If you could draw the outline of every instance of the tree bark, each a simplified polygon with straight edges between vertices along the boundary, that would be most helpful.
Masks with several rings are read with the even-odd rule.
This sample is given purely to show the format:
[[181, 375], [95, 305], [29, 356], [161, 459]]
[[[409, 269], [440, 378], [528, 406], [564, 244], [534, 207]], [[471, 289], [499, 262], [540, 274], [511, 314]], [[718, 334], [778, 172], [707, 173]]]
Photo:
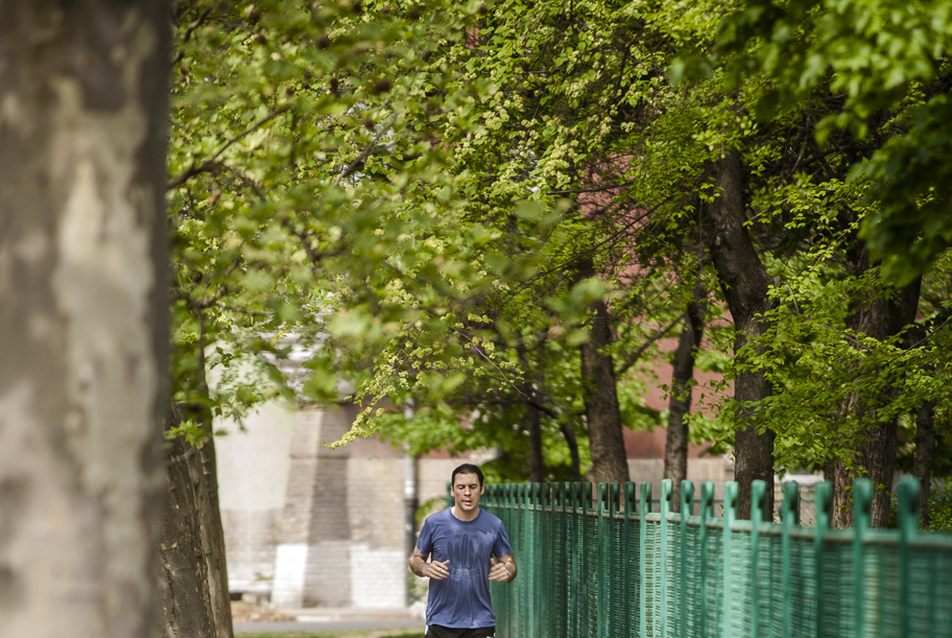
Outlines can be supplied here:
[[922, 405], [917, 413], [914, 458], [914, 473], [920, 484], [919, 504], [920, 508], [920, 520], [925, 527], [931, 523], [931, 514], [930, 501], [933, 459], [935, 444], [935, 401], [928, 401]]
[[[607, 306], [603, 300], [593, 304], [588, 341], [581, 346], [581, 375], [592, 463], [591, 478], [594, 483], [607, 482], [623, 483], [629, 480], [627, 454], [624, 445], [623, 428], [618, 400], [613, 360], [607, 349], [613, 343]], [[581, 278], [594, 276], [594, 267], [590, 261], [582, 266]]]
[[[173, 438], [169, 467], [169, 499], [163, 523], [162, 553], [166, 577], [163, 582], [164, 635], [168, 638], [233, 638], [224, 538], [219, 506], [216, 460], [209, 415], [204, 410], [193, 410], [192, 418], [206, 423], [207, 437], [200, 446], [193, 446], [179, 437]], [[186, 419], [186, 409], [177, 405], [171, 408], [169, 425], [178, 425]]]
[[580, 455], [579, 448], [575, 432], [571, 424], [564, 420], [560, 420], [559, 424], [561, 433], [565, 439], [570, 451], [570, 466], [572, 481], [578, 482], [582, 481]]
[[142, 638], [155, 635], [157, 608], [157, 527], [163, 503], [162, 427], [167, 391], [168, 326], [166, 228], [164, 201], [169, 40], [167, 6], [162, 2], [117, 3], [32, 1], [0, 3], [0, 348], [0, 598], [0, 636]]
[[[739, 369], [734, 384], [734, 398], [738, 405], [738, 425], [735, 434], [735, 476], [739, 490], [739, 517], [748, 518], [750, 514], [752, 480], [764, 480], [770, 489], [773, 485], [773, 444], [775, 436], [771, 430], [758, 428], [753, 409], [747, 406], [769, 397], [772, 390], [762, 370], [744, 370], [744, 357], [739, 355], [748, 341], [762, 335], [767, 327], [760, 316], [774, 305], [767, 295], [771, 281], [744, 226], [746, 205], [742, 187], [742, 162], [737, 150], [729, 150], [714, 164], [715, 184], [720, 192], [710, 207], [713, 225], [711, 256], [735, 325], [735, 364]], [[773, 490], [767, 489], [767, 512], [773, 511]]]
[[544, 461], [542, 447], [542, 442], [540, 416], [539, 410], [530, 404], [526, 404], [526, 426], [528, 431], [529, 447], [529, 481], [532, 483], [539, 483], [544, 482]]
[[690, 410], [692, 399], [692, 386], [696, 349], [702, 340], [704, 325], [704, 300], [707, 295], [707, 289], [699, 283], [694, 290], [694, 299], [684, 314], [685, 325], [680, 335], [678, 346], [674, 355], [668, 417], [664, 463], [664, 477], [673, 481], [673, 511], [680, 512], [680, 483], [687, 478], [687, 455], [689, 434], [686, 417]]
[[[853, 510], [849, 489], [858, 476], [868, 477], [876, 487], [872, 503], [871, 524], [878, 528], [887, 528], [898, 445], [896, 420], [877, 421], [876, 404], [886, 404], [895, 397], [895, 389], [887, 388], [882, 396], [863, 401], [853, 398], [848, 405], [858, 421], [870, 423], [859, 435], [855, 459], [856, 468], [851, 470], [842, 460], [834, 460], [827, 465], [827, 477], [833, 484], [833, 508], [832, 526], [837, 527], [849, 527], [853, 525]], [[919, 280], [889, 298], [876, 297], [858, 309], [847, 322], [852, 329], [881, 341], [898, 334], [914, 321], [919, 299]], [[858, 260], [861, 269], [868, 268], [864, 252]]]
[[[922, 404], [917, 411], [916, 418], [916, 430], [914, 440], [913, 473], [920, 483], [919, 503], [921, 525], [928, 526], [931, 522], [931, 510], [930, 506], [931, 484], [933, 469], [933, 458], [935, 450], [935, 413], [936, 401], [930, 400]], [[927, 340], [926, 332], [921, 324], [913, 324], [911, 328], [907, 331], [904, 345], [907, 350], [917, 348]], [[934, 366], [926, 366], [923, 371], [934, 373]]]
[[[538, 385], [534, 384], [527, 379], [522, 385], [522, 394], [529, 399], [525, 403], [525, 425], [528, 437], [529, 482], [534, 483], [540, 483], [545, 481], [544, 456], [542, 446], [541, 417], [541, 411], [537, 406], [541, 401], [536, 388], [542, 387], [544, 379], [540, 379]], [[525, 347], [521, 346], [517, 350], [524, 369], [528, 372], [532, 368]]]
[[[205, 556], [208, 567], [209, 580], [212, 596], [212, 611], [218, 638], [233, 638], [233, 630], [224, 533], [220, 510], [220, 503], [217, 472], [217, 458], [213, 434], [209, 431], [209, 437], [200, 448], [201, 468], [201, 480], [204, 495], [203, 502], [201, 531], [206, 552]], [[208, 429], [212, 429], [209, 420]]]
[[180, 436], [171, 441], [168, 479], [169, 499], [162, 525], [162, 541], [160, 549], [165, 571], [162, 589], [164, 597], [164, 635], [170, 638], [210, 638], [216, 635], [215, 622], [212, 609], [208, 569], [201, 533], [201, 467], [198, 448], [190, 445]]

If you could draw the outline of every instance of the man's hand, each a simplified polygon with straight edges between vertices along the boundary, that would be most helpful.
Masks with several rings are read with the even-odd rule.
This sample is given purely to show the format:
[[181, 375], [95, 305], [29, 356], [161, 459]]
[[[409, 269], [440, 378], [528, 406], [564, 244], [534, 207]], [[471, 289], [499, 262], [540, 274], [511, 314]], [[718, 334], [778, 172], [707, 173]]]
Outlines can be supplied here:
[[443, 580], [447, 578], [449, 573], [448, 566], [451, 561], [447, 560], [442, 562], [438, 561], [433, 561], [427, 564], [424, 571], [424, 576], [436, 580]]
[[489, 580], [498, 582], [507, 583], [512, 580], [513, 574], [504, 562], [497, 563], [495, 559], [491, 557], [491, 569], [489, 573]]

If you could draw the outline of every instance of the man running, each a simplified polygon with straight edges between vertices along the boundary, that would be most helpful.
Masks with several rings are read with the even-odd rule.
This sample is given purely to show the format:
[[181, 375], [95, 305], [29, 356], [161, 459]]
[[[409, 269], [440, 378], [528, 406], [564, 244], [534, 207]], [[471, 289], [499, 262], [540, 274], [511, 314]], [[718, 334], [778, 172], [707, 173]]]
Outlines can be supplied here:
[[456, 468], [451, 475], [451, 494], [455, 503], [452, 507], [439, 512], [426, 519], [409, 562], [410, 570], [418, 576], [430, 578], [427, 612], [427, 638], [493, 638], [495, 634], [495, 617], [490, 594], [490, 581], [509, 583], [515, 578], [517, 569], [504, 525], [499, 518], [479, 508], [480, 497], [484, 492], [484, 478], [479, 466], [467, 463]]

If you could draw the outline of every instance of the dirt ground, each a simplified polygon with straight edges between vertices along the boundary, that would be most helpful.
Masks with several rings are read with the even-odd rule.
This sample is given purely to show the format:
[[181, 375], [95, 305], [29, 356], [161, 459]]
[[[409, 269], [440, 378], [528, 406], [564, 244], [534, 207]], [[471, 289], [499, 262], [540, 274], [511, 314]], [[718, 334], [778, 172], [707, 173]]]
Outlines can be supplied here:
[[284, 614], [265, 605], [242, 601], [232, 601], [231, 606], [233, 622], [277, 621], [293, 621], [295, 617]]
[[[282, 613], [262, 604], [240, 601], [231, 601], [233, 622], [280, 621], [292, 621], [294, 617]], [[369, 630], [350, 632], [337, 633], [338, 638], [399, 638], [403, 636], [410, 638], [422, 637], [422, 631], [411, 629], [393, 629], [389, 630]], [[294, 638], [300, 635], [295, 633]], [[326, 635], [321, 632], [321, 636]]]

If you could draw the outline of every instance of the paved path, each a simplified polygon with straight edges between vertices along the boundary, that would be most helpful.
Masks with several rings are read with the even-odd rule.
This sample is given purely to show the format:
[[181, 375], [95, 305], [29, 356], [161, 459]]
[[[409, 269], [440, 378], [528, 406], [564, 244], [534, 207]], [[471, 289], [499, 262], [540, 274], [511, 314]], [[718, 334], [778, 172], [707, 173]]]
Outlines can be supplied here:
[[314, 632], [382, 630], [404, 628], [418, 628], [422, 634], [425, 625], [420, 621], [397, 623], [393, 621], [369, 620], [355, 620], [323, 621], [318, 622], [310, 621], [267, 621], [234, 623], [234, 634], [273, 632]]
[[234, 622], [234, 630], [235, 634], [248, 633], [277, 632], [357, 631], [405, 628], [417, 628], [423, 631], [425, 623], [422, 619], [411, 616], [406, 610], [346, 610], [301, 610], [289, 613], [297, 618], [292, 621], [272, 621]]

